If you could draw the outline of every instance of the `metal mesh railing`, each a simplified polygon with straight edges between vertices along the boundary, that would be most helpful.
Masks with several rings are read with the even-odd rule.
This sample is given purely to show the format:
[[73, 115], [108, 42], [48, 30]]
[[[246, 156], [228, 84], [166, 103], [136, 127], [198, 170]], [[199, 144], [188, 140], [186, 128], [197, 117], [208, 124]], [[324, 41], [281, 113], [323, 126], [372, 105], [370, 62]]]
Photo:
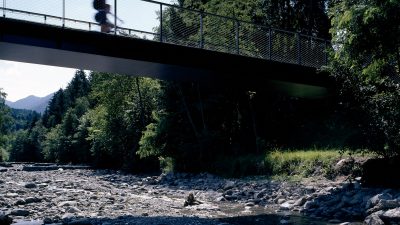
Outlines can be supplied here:
[[[151, 0], [109, 0], [107, 3], [111, 5], [113, 15], [108, 16], [109, 21], [117, 27], [112, 34], [161, 42], [233, 54], [237, 54], [252, 57], [319, 68], [327, 64], [327, 49], [330, 43], [325, 40], [292, 32], [271, 28], [208, 13], [182, 8], [174, 5], [162, 3]], [[37, 0], [33, 1], [21, 0], [0, 0], [0, 11], [3, 17], [22, 20], [75, 29], [99, 31], [101, 26], [94, 20], [95, 11], [92, 7], [92, 0]], [[119, 23], [118, 17], [124, 20]]]

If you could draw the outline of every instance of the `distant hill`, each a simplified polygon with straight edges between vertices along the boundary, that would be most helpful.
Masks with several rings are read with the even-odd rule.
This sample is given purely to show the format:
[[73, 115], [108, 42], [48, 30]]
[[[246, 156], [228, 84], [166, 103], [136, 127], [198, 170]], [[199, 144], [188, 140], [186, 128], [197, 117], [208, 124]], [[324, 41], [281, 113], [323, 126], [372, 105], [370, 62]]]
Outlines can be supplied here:
[[53, 93], [43, 97], [39, 97], [31, 95], [25, 98], [19, 100], [15, 102], [6, 101], [5, 103], [11, 108], [18, 109], [24, 109], [31, 110], [35, 111], [39, 113], [43, 113], [45, 110], [49, 102], [53, 95]]

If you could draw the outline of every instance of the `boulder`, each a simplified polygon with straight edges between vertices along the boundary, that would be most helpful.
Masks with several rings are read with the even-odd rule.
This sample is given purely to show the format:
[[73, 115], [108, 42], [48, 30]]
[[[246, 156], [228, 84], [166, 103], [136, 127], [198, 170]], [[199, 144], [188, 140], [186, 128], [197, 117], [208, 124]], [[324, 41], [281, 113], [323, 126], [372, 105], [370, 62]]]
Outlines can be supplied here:
[[367, 225], [385, 225], [385, 223], [381, 220], [379, 216], [375, 214], [371, 214], [370, 216], [366, 217], [365, 221], [364, 219], [364, 224]]
[[380, 217], [384, 222], [391, 224], [398, 224], [400, 221], [400, 207], [392, 209], [391, 209], [383, 213]]
[[5, 215], [5, 213], [1, 211], [0, 212], [0, 224], [3, 225], [10, 225], [12, 223], [12, 219], [7, 215]]

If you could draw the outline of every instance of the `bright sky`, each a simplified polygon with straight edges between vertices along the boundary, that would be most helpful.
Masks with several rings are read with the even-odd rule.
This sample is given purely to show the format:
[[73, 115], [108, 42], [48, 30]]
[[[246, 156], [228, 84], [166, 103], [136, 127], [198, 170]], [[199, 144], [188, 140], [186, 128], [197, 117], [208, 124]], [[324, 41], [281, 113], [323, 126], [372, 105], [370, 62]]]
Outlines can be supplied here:
[[[75, 73], [75, 69], [14, 62], [0, 60], [0, 86], [7, 95], [7, 100], [11, 101], [15, 101], [31, 95], [42, 97], [56, 91], [61, 88], [65, 88]], [[158, 25], [156, 11], [159, 11], [159, 5], [146, 2], [139, 0], [117, 0], [118, 17], [125, 21], [120, 26], [151, 32], [154, 27]], [[6, 1], [6, 8], [10, 8], [15, 9], [57, 16], [62, 16], [62, 0], [39, 0], [31, 1], [23, 0], [0, 0], [1, 4]], [[66, 8], [65, 13], [67, 18], [75, 19], [94, 22], [93, 18], [96, 11], [92, 7], [92, 0], [65, 0], [66, 4]], [[40, 22], [44, 20], [39, 17], [23, 17], [23, 19]], [[22, 19], [21, 14], [16, 14], [6, 13], [6, 17]], [[175, 0], [156, 0], [165, 3], [171, 3]], [[72, 23], [66, 25], [77, 28], [81, 25]], [[108, 0], [108, 1], [114, 10], [114, 0]], [[59, 21], [53, 21], [53, 23], [58, 25]]]

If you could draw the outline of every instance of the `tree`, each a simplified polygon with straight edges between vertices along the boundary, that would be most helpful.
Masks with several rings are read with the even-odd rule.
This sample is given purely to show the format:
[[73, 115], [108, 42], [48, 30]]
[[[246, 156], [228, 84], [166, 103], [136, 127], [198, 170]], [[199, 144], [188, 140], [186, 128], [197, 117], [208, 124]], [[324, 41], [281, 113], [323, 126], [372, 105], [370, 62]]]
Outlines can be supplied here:
[[56, 126], [56, 125], [61, 123], [63, 114], [65, 113], [67, 107], [66, 102], [65, 94], [64, 90], [60, 89], [54, 94], [47, 107], [44, 113], [42, 118], [44, 126], [47, 128], [51, 128]]
[[333, 61], [331, 67], [331, 73], [338, 80], [340, 85], [339, 90], [344, 104], [349, 111], [356, 109], [358, 114], [358, 122], [363, 131], [364, 136], [363, 140], [367, 140], [365, 146], [385, 156], [399, 155], [400, 139], [400, 91], [399, 87], [400, 83], [400, 24], [400, 1], [394, 0], [385, 1], [373, 0], [345, 0], [337, 1], [330, 11], [333, 26], [331, 32], [333, 39], [333, 46], [335, 50], [333, 54]]
[[4, 89], [0, 88], [0, 161], [4, 160], [3, 154], [4, 156], [4, 146], [6, 139], [6, 135], [10, 132], [12, 125], [13, 121], [11, 116], [10, 114], [10, 110], [5, 104], [5, 99], [7, 95], [3, 90]]

